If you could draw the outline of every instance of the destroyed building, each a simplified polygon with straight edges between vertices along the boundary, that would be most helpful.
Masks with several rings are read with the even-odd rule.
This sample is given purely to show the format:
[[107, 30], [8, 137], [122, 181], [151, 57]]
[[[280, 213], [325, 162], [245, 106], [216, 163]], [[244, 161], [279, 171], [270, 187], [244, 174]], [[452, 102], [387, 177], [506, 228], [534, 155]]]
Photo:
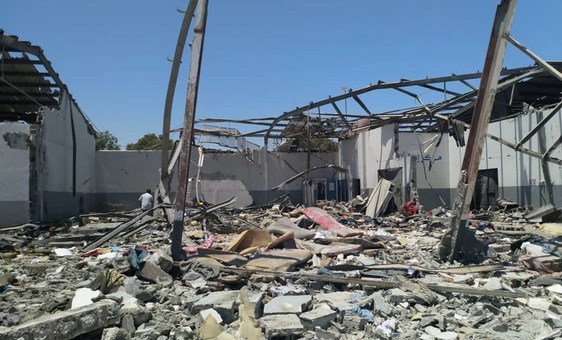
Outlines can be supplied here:
[[[426, 208], [451, 207], [454, 199], [464, 148], [468, 130], [452, 118], [469, 125], [477, 91], [468, 86], [468, 81], [477, 82], [482, 75], [475, 73], [414, 80], [404, 80], [392, 83], [382, 82], [332, 98], [313, 103], [326, 106], [348, 99], [352, 100], [373, 91], [405, 91], [413, 97], [417, 88], [429, 88], [436, 92], [451, 91], [450, 98], [441, 102], [402, 109], [388, 114], [368, 111], [345, 115], [326, 110], [316, 114], [306, 105], [284, 116], [275, 123], [275, 118], [254, 120], [216, 119], [201, 120], [195, 127], [202, 126], [198, 135], [206, 148], [211, 149], [221, 138], [224, 145], [231, 145], [232, 153], [211, 153], [204, 156], [200, 173], [200, 184], [206, 187], [216, 185], [224, 190], [224, 195], [212, 194], [207, 189], [205, 198], [212, 202], [221, 202], [229, 195], [227, 182], [211, 184], [211, 181], [237, 180], [241, 190], [249, 193], [254, 204], [263, 204], [279, 196], [289, 193], [294, 203], [304, 203], [304, 176], [276, 191], [271, 190], [292, 176], [306, 170], [306, 152], [283, 153], [264, 148], [238, 149], [237, 143], [226, 142], [266, 136], [267, 132], [262, 129], [242, 134], [236, 130], [217, 127], [220, 123], [252, 126], [257, 122], [266, 127], [276, 128], [267, 138], [289, 138], [309, 127], [313, 129], [322, 126], [313, 136], [339, 138], [338, 152], [311, 155], [311, 168], [321, 167], [308, 175], [314, 183], [317, 200], [331, 200], [346, 201], [362, 192], [374, 190], [384, 170], [402, 168], [400, 183], [414, 184], [419, 196], [419, 200]], [[503, 70], [500, 85], [501, 90], [496, 97], [492, 118], [480, 164], [479, 180], [481, 184], [475, 198], [476, 208], [485, 208], [495, 205], [496, 199], [503, 198], [525, 205], [562, 204], [562, 151], [559, 147], [559, 132], [562, 128], [560, 108], [562, 85], [560, 81], [537, 66]], [[98, 194], [106, 194], [106, 204], [130, 208], [135, 206], [138, 194], [146, 187], [153, 187], [159, 176], [159, 151], [99, 151], [97, 169]], [[452, 92], [455, 82], [467, 88], [465, 93]], [[142, 169], [142, 173], [129, 174], [120, 169]], [[543, 161], [538, 155], [546, 154], [553, 162]], [[346, 171], [323, 167], [327, 165], [336, 165]], [[211, 123], [218, 125], [211, 131], [204, 127]], [[200, 154], [194, 151], [191, 159], [198, 160]], [[197, 167], [192, 167], [190, 177], [195, 177]], [[461, 131], [454, 135], [448, 131]], [[550, 63], [560, 68], [560, 63]]]
[[46, 221], [61, 220], [80, 213], [91, 211], [94, 207], [95, 177], [95, 133], [91, 124], [39, 46], [27, 41], [20, 41], [17, 36], [9, 35], [0, 30], [0, 136], [0, 172], [2, 180], [2, 189], [0, 193], [0, 225], [14, 225], [34, 221]]
[[[29, 205], [21, 203], [23, 212], [0, 229], [0, 338], [5, 339], [277, 339], [559, 339], [562, 335], [562, 224], [562, 172], [562, 63], [544, 61], [509, 35], [516, 0], [499, 1], [482, 72], [391, 82], [383, 81], [310, 103], [274, 117], [247, 119], [194, 119], [207, 14], [208, 0], [189, 0], [180, 31], [164, 110], [162, 151], [94, 151], [88, 122], [38, 49], [11, 36], [2, 36], [5, 64], [26, 64], [25, 72], [36, 79], [18, 79], [24, 71], [8, 69], [13, 78], [0, 78], [15, 93], [0, 87], [5, 101], [4, 141], [0, 155], [10, 157], [1, 174], [27, 185]], [[172, 99], [183, 50], [193, 20], [193, 32], [184, 123], [172, 150], [167, 150]], [[365, 97], [375, 91], [396, 91], [415, 101], [416, 105], [378, 113], [367, 105]], [[533, 66], [501, 68], [508, 41], [536, 62]], [[36, 188], [54, 190], [56, 184], [66, 189], [38, 209], [45, 215], [34, 216], [37, 201], [32, 194]], [[328, 138], [338, 142], [337, 152], [314, 152], [312, 138]], [[139, 192], [156, 187], [155, 203], [137, 210]], [[289, 141], [307, 144], [300, 152], [278, 152], [279, 141]], [[5, 103], [27, 103], [18, 92], [35, 104], [16, 111]], [[75, 163], [91, 150], [87, 172]], [[419, 96], [419, 89], [438, 94], [430, 103]], [[59, 92], [44, 90], [50, 76]], [[19, 91], [29, 82], [35, 91]], [[250, 137], [263, 140], [262, 147], [250, 141]], [[72, 178], [65, 182], [51, 172]], [[57, 147], [51, 146], [56, 126]], [[356, 104], [349, 114], [347, 100]], [[4, 202], [5, 213], [12, 209]]]
[[[468, 130], [451, 121], [455, 118], [469, 125], [477, 92], [474, 86], [482, 74], [475, 73], [393, 82], [378, 82], [348, 93], [313, 102], [277, 117], [250, 120], [206, 119], [196, 123], [199, 143], [211, 150], [216, 143], [235, 152], [204, 155], [198, 184], [203, 186], [202, 196], [210, 202], [220, 202], [232, 194], [246, 195], [239, 205], [262, 204], [287, 193], [295, 203], [304, 203], [305, 187], [302, 177], [275, 191], [270, 191], [290, 177], [307, 169], [307, 152], [283, 153], [248, 142], [248, 136], [274, 140], [290, 138], [310, 127], [313, 137], [327, 137], [339, 140], [338, 152], [311, 155], [311, 167], [318, 169], [307, 175], [313, 182], [315, 199], [345, 201], [363, 192], [373, 190], [385, 169], [411, 167], [401, 173], [400, 185], [415, 185], [421, 204], [428, 208], [452, 206], [464, 148], [461, 143], [465, 141]], [[93, 128], [39, 47], [2, 33], [4, 75], [1, 84], [3, 108], [2, 122], [5, 182], [7, 187], [0, 202], [3, 211], [2, 226], [34, 221], [51, 221], [64, 219], [79, 213], [136, 207], [139, 193], [154, 186], [160, 176], [159, 151], [95, 151]], [[475, 197], [477, 207], [489, 207], [500, 197], [527, 205], [560, 204], [562, 198], [561, 161], [549, 162], [536, 156], [547, 154], [547, 159], [562, 160], [558, 133], [562, 127], [558, 105], [562, 88], [560, 81], [537, 66], [503, 70], [484, 152], [480, 164], [479, 182], [485, 183]], [[360, 98], [376, 91], [398, 91], [416, 99], [417, 88], [445, 94], [446, 100], [387, 112], [372, 112]], [[358, 112], [343, 114], [337, 104], [348, 99], [357, 103]], [[259, 124], [261, 129], [242, 133], [235, 129], [227, 129], [224, 124], [236, 124], [247, 129]], [[192, 159], [199, 159], [199, 153], [194, 151]], [[341, 171], [326, 165], [333, 165], [346, 170]], [[193, 167], [189, 177], [197, 176]], [[321, 113], [312, 112], [321, 107]]]

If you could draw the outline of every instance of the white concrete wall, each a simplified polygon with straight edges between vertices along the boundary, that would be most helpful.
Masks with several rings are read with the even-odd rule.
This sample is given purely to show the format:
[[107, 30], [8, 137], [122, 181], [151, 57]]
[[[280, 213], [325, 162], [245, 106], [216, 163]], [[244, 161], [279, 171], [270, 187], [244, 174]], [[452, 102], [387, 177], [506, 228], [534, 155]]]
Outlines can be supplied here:
[[[54, 220], [63, 219], [90, 210], [93, 206], [93, 201], [95, 189], [95, 138], [92, 130], [80, 109], [68, 96], [64, 93], [60, 110], [46, 110], [43, 114], [43, 121], [39, 132], [37, 149], [38, 157], [38, 173], [39, 209], [37, 213], [42, 220]], [[76, 141], [76, 185], [75, 192], [73, 192], [73, 147], [71, 113], [74, 121]]]
[[[540, 159], [516, 151], [491, 139], [487, 138], [483, 151], [479, 169], [498, 169], [499, 196], [522, 204], [539, 206], [544, 203], [543, 196], [549, 198], [542, 183], [544, 178]], [[537, 113], [531, 113], [513, 118], [490, 124], [488, 132], [507, 141], [515, 143], [523, 138], [537, 124]], [[450, 184], [453, 189], [457, 186], [464, 148], [457, 148], [452, 138], [449, 143], [450, 153]], [[547, 148], [551, 147], [562, 132], [562, 116], [559, 111], [544, 127]], [[558, 205], [562, 207], [562, 166], [551, 163], [548, 164], [554, 188], [554, 198]], [[540, 153], [538, 133], [522, 146]], [[550, 155], [555, 158], [562, 159], [562, 147], [560, 146]], [[544, 111], [543, 116], [547, 115], [550, 111]], [[468, 139], [468, 130], [465, 137]]]
[[[340, 166], [350, 170], [351, 178], [359, 178], [362, 190], [372, 190], [378, 182], [378, 175], [377, 170], [391, 167], [391, 160], [394, 156], [394, 147], [393, 143], [394, 125], [388, 125], [361, 133], [356, 138], [342, 141], [340, 145]], [[434, 162], [431, 171], [427, 171], [427, 181], [424, 174], [424, 164], [428, 170], [429, 163], [427, 159], [433, 153], [430, 149], [426, 154], [425, 164], [420, 149], [419, 143], [423, 143], [433, 138], [436, 134], [424, 133], [408, 133], [400, 132], [398, 144], [400, 156], [403, 157], [415, 155], [418, 159], [416, 170], [417, 182], [420, 198], [423, 204], [429, 207], [443, 205], [438, 196], [442, 196], [444, 201], [448, 204], [449, 196], [449, 178], [448, 137], [444, 136], [434, 154]]]
[[9, 122], [2, 122], [0, 125], [0, 226], [16, 225], [28, 222], [30, 217], [29, 202], [29, 164], [30, 160], [29, 153], [29, 146], [28, 142], [30, 133], [30, 127], [27, 123]]
[[[435, 160], [430, 171], [428, 159], [432, 151], [424, 152], [426, 160], [423, 164], [419, 145], [437, 135], [432, 133], [416, 133], [400, 132], [399, 137], [399, 152], [401, 156], [414, 155], [418, 156], [417, 177], [421, 203], [429, 207], [443, 205], [440, 196], [449, 207], [454, 198], [464, 152], [464, 148], [457, 147], [455, 140], [447, 134], [443, 134], [442, 141], [434, 152]], [[520, 153], [493, 140], [486, 139], [479, 169], [498, 169], [499, 196], [515, 201], [521, 204], [539, 206], [545, 203], [544, 198], [548, 198], [544, 184], [544, 178], [540, 159]], [[393, 126], [390, 125], [361, 133], [358, 137], [340, 142], [340, 166], [350, 169], [351, 178], [360, 178], [362, 189], [373, 189], [377, 181], [377, 169], [382, 169], [389, 166], [388, 160], [393, 157], [393, 147], [392, 142]], [[489, 132], [505, 140], [515, 143], [523, 138], [537, 123], [537, 113], [532, 113], [490, 124]], [[562, 116], [558, 112], [545, 126], [546, 145], [548, 149], [560, 136], [562, 129]], [[548, 163], [554, 187], [554, 198], [557, 205], [562, 207], [562, 166]], [[523, 146], [539, 153], [538, 133]], [[551, 156], [562, 160], [562, 147], [558, 146]], [[424, 163], [427, 171], [427, 181], [424, 175]], [[465, 135], [465, 140], [468, 140], [468, 130]], [[545, 111], [542, 116], [548, 115], [549, 111]]]
[[[274, 198], [285, 193], [290, 193], [294, 199], [302, 197], [302, 180], [296, 180], [278, 192], [270, 192], [271, 188], [276, 186], [297, 173], [306, 169], [306, 153], [282, 153], [277, 157], [268, 153], [269, 188], [265, 190], [265, 169], [262, 151], [256, 151], [247, 158], [239, 153], [206, 153], [200, 179], [208, 181], [240, 180], [253, 197], [255, 202], [260, 203]], [[160, 151], [98, 151], [96, 155], [96, 192], [97, 210], [104, 210], [108, 204], [129, 208], [134, 207], [139, 195], [149, 188], [154, 190], [159, 180]], [[336, 153], [312, 153], [312, 167], [327, 164], [337, 164]], [[311, 177], [328, 178], [335, 176], [335, 170], [329, 169], [325, 169], [312, 172]], [[193, 151], [190, 173], [191, 177], [195, 176], [198, 153]], [[172, 192], [177, 187], [176, 176], [172, 184]], [[214, 192], [212, 197], [223, 197]]]
[[372, 189], [378, 181], [377, 169], [385, 168], [388, 160], [392, 157], [393, 149], [392, 141], [393, 131], [393, 126], [385, 126], [385, 127], [364, 132], [360, 134], [355, 138], [340, 142], [339, 154], [341, 167], [348, 169], [351, 178], [360, 178], [361, 188], [368, 188]]

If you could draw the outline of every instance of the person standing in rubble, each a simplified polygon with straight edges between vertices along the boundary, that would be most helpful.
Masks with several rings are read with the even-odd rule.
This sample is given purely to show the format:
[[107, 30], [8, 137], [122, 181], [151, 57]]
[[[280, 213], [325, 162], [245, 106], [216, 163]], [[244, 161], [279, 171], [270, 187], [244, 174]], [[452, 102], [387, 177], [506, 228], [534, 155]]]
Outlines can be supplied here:
[[[153, 208], [153, 197], [150, 189], [147, 189], [145, 193], [140, 196], [138, 200], [141, 208], [142, 212], [145, 212]], [[151, 213], [148, 215], [152, 215], [152, 211]]]

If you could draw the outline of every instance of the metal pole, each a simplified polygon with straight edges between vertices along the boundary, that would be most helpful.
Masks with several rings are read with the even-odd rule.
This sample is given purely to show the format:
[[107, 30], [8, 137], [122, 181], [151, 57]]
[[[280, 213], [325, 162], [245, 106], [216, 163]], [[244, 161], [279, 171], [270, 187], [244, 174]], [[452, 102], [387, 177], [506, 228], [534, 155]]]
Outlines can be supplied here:
[[562, 81], [562, 73], [560, 72], [537, 55], [519, 42], [509, 35], [509, 32], [504, 34], [504, 38], [521, 51], [532, 59], [544, 69], [550, 73], [555, 77], [561, 81]]
[[[444, 237], [441, 244], [443, 249], [450, 247], [448, 261], [460, 260], [465, 262], [476, 261], [485, 246], [476, 244], [472, 245], [467, 242], [470, 237], [475, 238], [466, 226], [466, 215], [470, 207], [484, 143], [490, 119], [506, 48], [507, 42], [503, 37], [510, 32], [516, 0], [502, 0], [497, 9], [485, 61], [479, 89], [477, 96], [466, 149], [464, 155], [456, 196], [453, 208], [453, 217], [449, 234]], [[440, 255], [445, 255], [443, 251]]]
[[183, 128], [181, 138], [182, 142], [180, 154], [179, 172], [178, 179], [178, 188], [176, 193], [174, 219], [173, 223], [171, 251], [174, 260], [181, 260], [185, 257], [185, 253], [181, 250], [184, 215], [186, 203], [186, 195], [191, 153], [191, 149], [193, 136], [193, 130], [201, 65], [205, 33], [207, 13], [208, 0], [200, 0], [197, 9], [196, 21], [194, 29], [194, 40], [193, 40], [189, 75]]

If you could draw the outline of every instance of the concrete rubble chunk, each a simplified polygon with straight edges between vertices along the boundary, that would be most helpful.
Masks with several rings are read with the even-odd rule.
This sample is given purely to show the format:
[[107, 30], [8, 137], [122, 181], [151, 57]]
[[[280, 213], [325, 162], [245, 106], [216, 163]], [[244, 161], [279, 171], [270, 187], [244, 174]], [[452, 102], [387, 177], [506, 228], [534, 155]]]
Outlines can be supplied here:
[[173, 265], [173, 260], [170, 255], [167, 254], [167, 253], [160, 249], [159, 249], [152, 254], [151, 254], [147, 261], [155, 264], [163, 270], [163, 271], [168, 272], [172, 269]]
[[330, 323], [336, 319], [337, 313], [330, 308], [326, 306], [320, 306], [322, 307], [315, 308], [310, 311], [301, 314], [300, 317], [301, 321], [305, 328], [309, 330], [313, 330], [318, 327], [324, 329], [326, 329]]
[[141, 270], [138, 275], [139, 277], [148, 281], [166, 286], [170, 286], [173, 282], [173, 278], [167, 273], [159, 267], [159, 266], [152, 262], [145, 262]]
[[115, 325], [119, 322], [119, 311], [118, 304], [112, 300], [105, 299], [101, 301], [85, 306], [52, 314], [48, 314], [16, 326], [9, 328], [0, 329], [0, 339], [44, 339], [48, 340], [65, 339], [71, 339], [81, 335]]
[[319, 303], [324, 302], [328, 304], [332, 309], [339, 311], [345, 311], [352, 310], [358, 307], [359, 301], [361, 301], [366, 297], [366, 293], [363, 291], [342, 291], [340, 292], [321, 293], [314, 296], [314, 300]]
[[389, 315], [391, 311], [391, 307], [390, 306], [386, 301], [382, 294], [378, 292], [376, 292], [371, 295], [371, 297], [373, 301], [373, 311], [376, 313], [380, 313], [384, 315]]
[[469, 274], [464, 274], [462, 275], [453, 275], [453, 282], [459, 284], [470, 284], [474, 282], [474, 278], [473, 275]]
[[324, 330], [320, 328], [316, 328], [314, 331], [316, 337], [317, 336], [319, 340], [337, 340], [342, 338], [341, 334], [338, 332], [333, 331], [329, 330]]
[[528, 306], [532, 308], [540, 310], [546, 311], [550, 310], [551, 302], [544, 298], [529, 298], [528, 301]]
[[126, 333], [130, 335], [134, 333], [136, 329], [136, 328], [133, 316], [129, 314], [127, 314], [122, 316], [121, 321], [121, 327]]
[[299, 318], [296, 314], [279, 314], [277, 315], [267, 315], [259, 319], [259, 323], [263, 330], [267, 338], [270, 339], [273, 337], [287, 336], [298, 336], [304, 333], [305, 329], [301, 322]]
[[483, 287], [488, 290], [498, 290], [502, 289], [502, 284], [500, 278], [494, 277], [493, 277], [488, 280], [488, 281]]
[[101, 291], [97, 290], [92, 290], [89, 288], [80, 288], [76, 290], [76, 291], [71, 303], [71, 309], [74, 309], [91, 304], [93, 303], [92, 299], [94, 299], [100, 296], [101, 295]]
[[398, 288], [394, 288], [389, 290], [388, 294], [389, 294], [388, 300], [393, 303], [398, 304], [407, 301], [411, 300], [413, 297], [413, 295]]
[[199, 315], [202, 321], [204, 321], [208, 316], [213, 317], [218, 324], [222, 324], [223, 322], [223, 320], [219, 313], [215, 310], [211, 308], [210, 309], [206, 309], [199, 312]]
[[526, 214], [523, 217], [528, 220], [533, 221], [539, 222], [541, 221], [541, 217], [549, 214], [556, 210], [554, 206], [551, 204], [547, 204]]
[[224, 321], [224, 322], [229, 323], [235, 320], [235, 312], [237, 308], [238, 302], [239, 290], [233, 291], [222, 291], [212, 292], [195, 302], [193, 306], [192, 313], [196, 314], [203, 310], [211, 308], [218, 312]]
[[264, 315], [277, 314], [281, 314], [292, 313], [299, 314], [307, 310], [313, 298], [309, 295], [286, 295], [276, 297], [264, 305]]
[[101, 338], [101, 340], [127, 340], [131, 339], [130, 335], [126, 333], [123, 329], [116, 327], [110, 327], [112, 328], [108, 328], [104, 329]]
[[133, 317], [134, 323], [136, 327], [148, 321], [152, 318], [152, 314], [147, 309], [145, 306], [141, 305], [140, 301], [134, 298], [129, 298], [131, 299], [124, 300], [121, 307], [120, 311], [122, 315], [130, 315]]
[[436, 339], [443, 340], [454, 340], [459, 338], [459, 334], [455, 332], [447, 331], [443, 332], [438, 328], [431, 326], [427, 326], [424, 330], [425, 330], [425, 332], [431, 336]]
[[342, 324], [345, 329], [349, 331], [363, 331], [368, 322], [368, 320], [358, 315], [350, 313], [346, 313], [343, 318]]

